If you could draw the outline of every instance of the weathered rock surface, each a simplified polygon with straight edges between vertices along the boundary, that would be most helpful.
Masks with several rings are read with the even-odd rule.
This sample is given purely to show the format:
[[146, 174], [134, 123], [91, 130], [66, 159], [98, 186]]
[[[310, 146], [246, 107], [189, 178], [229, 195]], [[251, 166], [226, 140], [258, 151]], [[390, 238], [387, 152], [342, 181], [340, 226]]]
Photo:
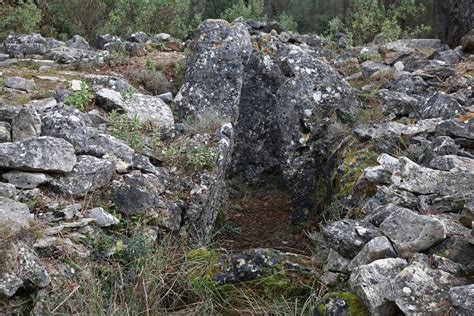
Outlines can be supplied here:
[[121, 221], [111, 214], [107, 212], [103, 209], [103, 208], [100, 207], [92, 209], [86, 211], [85, 214], [88, 218], [92, 218], [98, 226], [103, 227], [107, 227], [111, 226], [116, 225]]
[[115, 163], [112, 161], [96, 158], [92, 156], [83, 155], [77, 158], [77, 162], [71, 172], [57, 177], [49, 184], [59, 192], [66, 195], [70, 195], [74, 197], [83, 197], [88, 194], [88, 193], [101, 188], [108, 184], [111, 181], [116, 169]]
[[421, 118], [425, 119], [434, 118], [442, 118], [447, 119], [455, 117], [465, 113], [465, 109], [452, 97], [442, 92], [439, 92], [435, 94], [421, 106], [420, 110]]
[[370, 313], [376, 315], [391, 315], [395, 314], [397, 309], [395, 304], [393, 302], [386, 299], [386, 295], [390, 292], [390, 280], [394, 278], [407, 266], [407, 262], [405, 260], [398, 258], [389, 258], [385, 259], [377, 260], [367, 265], [363, 265], [355, 269], [352, 273], [349, 282], [351, 288], [362, 300], [368, 308]]
[[23, 141], [41, 135], [41, 120], [38, 114], [34, 108], [22, 108], [18, 113], [12, 120], [12, 131], [11, 129], [12, 137], [12, 141]]
[[441, 270], [434, 270], [419, 262], [415, 262], [404, 269], [395, 277], [390, 282], [391, 289], [385, 294], [388, 299], [393, 300], [404, 314], [417, 314], [424, 313], [428, 314], [433, 313], [444, 314], [448, 313], [450, 306], [448, 300], [448, 292], [450, 288], [459, 285], [459, 281], [455, 277], [448, 273]]
[[175, 99], [179, 121], [195, 114], [199, 116], [207, 112], [215, 112], [222, 117], [235, 118], [238, 112], [237, 108], [240, 100], [243, 81], [244, 67], [248, 60], [252, 51], [250, 36], [246, 27], [243, 23], [230, 24], [223, 20], [206, 20], [196, 31], [196, 41], [193, 47], [193, 52], [189, 59], [185, 82]]
[[20, 90], [27, 92], [32, 92], [36, 87], [34, 80], [30, 79], [25, 79], [21, 77], [9, 77], [5, 79], [4, 85], [9, 88]]
[[147, 122], [151, 122], [160, 127], [168, 127], [174, 124], [174, 118], [170, 108], [159, 96], [151, 96], [139, 94], [138, 93], [134, 94], [128, 99], [124, 100], [121, 94], [113, 90], [105, 88], [97, 92], [96, 99], [98, 104], [108, 111], [116, 110], [120, 112], [125, 112], [130, 119], [137, 118], [142, 125]]
[[401, 208], [393, 212], [389, 217], [384, 220], [380, 226], [380, 230], [393, 242], [395, 248], [400, 256], [405, 257], [409, 256], [414, 253], [423, 251], [440, 242], [446, 238], [446, 229], [442, 223], [438, 220], [428, 216], [420, 215], [407, 209]]
[[369, 264], [376, 260], [388, 258], [396, 258], [397, 254], [393, 248], [389, 240], [384, 236], [380, 236], [382, 237], [377, 237], [369, 241], [361, 250], [352, 260], [349, 264], [347, 268], [350, 272], [360, 266], [364, 265]]
[[0, 144], [0, 167], [30, 171], [63, 172], [70, 172], [76, 163], [76, 159], [72, 145], [63, 139], [48, 137], [39, 137], [20, 142]]
[[6, 142], [10, 142], [11, 140], [11, 125], [7, 122], [1, 122], [0, 120], [0, 143]]
[[5, 259], [12, 262], [12, 269], [8, 272], [0, 276], [0, 293], [8, 297], [12, 296], [21, 288], [28, 292], [33, 292], [38, 289], [46, 286], [51, 282], [51, 278], [45, 268], [41, 263], [37, 255], [24, 244], [22, 242], [13, 244], [12, 248]]
[[322, 228], [323, 235], [330, 247], [343, 256], [350, 259], [354, 258], [367, 242], [380, 235], [380, 234], [377, 228], [369, 223], [363, 222], [359, 222], [352, 220], [345, 220], [336, 222]]
[[33, 172], [26, 172], [14, 170], [3, 174], [2, 178], [6, 180], [17, 188], [24, 189], [34, 189], [39, 185], [49, 181], [53, 178], [43, 173]]
[[110, 196], [111, 201], [113, 202], [119, 212], [130, 215], [153, 212], [153, 211], [158, 209], [161, 201], [160, 196], [165, 187], [164, 183], [156, 176], [151, 174], [143, 174], [137, 171], [134, 171], [129, 174], [123, 176], [120, 182], [117, 180], [113, 181]]
[[449, 299], [451, 306], [453, 306], [455, 315], [472, 315], [474, 312], [474, 284], [469, 285], [456, 287], [451, 288], [449, 292]]
[[13, 232], [17, 232], [22, 229], [30, 227], [30, 222], [34, 221], [34, 215], [30, 213], [27, 205], [15, 201], [5, 197], [0, 197], [0, 227], [6, 227]]
[[68, 141], [73, 145], [76, 152], [84, 149], [87, 145], [88, 138], [87, 123], [84, 117], [84, 114], [75, 108], [64, 106], [56, 106], [45, 110], [40, 113], [42, 124], [42, 135], [47, 136], [61, 138]]

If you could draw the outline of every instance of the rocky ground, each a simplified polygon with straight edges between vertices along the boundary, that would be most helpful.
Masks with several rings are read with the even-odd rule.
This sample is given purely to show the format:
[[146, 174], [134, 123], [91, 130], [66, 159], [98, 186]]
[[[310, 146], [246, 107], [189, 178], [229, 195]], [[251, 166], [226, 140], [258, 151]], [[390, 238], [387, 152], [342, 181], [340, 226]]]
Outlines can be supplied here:
[[436, 39], [410, 39], [351, 48], [342, 34], [335, 43], [317, 36], [294, 34], [252, 21], [206, 20], [185, 44], [164, 34], [133, 33], [127, 40], [110, 35], [100, 36], [94, 49], [78, 35], [66, 43], [36, 35], [10, 35], [0, 48], [0, 237], [0, 312], [9, 313], [58, 314], [118, 313], [119, 309], [132, 313], [283, 313], [282, 298], [290, 312], [330, 315], [447, 315], [472, 315], [474, 311], [474, 101], [474, 32], [467, 33], [460, 47], [451, 49]]

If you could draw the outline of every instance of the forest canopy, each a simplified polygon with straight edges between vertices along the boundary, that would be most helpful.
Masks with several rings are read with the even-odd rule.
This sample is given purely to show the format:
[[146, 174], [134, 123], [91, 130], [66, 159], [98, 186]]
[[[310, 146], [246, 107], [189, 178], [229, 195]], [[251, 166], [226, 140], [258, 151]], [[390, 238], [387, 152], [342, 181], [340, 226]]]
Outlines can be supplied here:
[[110, 33], [121, 36], [125, 36], [137, 31], [153, 33], [166, 32], [183, 39], [204, 19], [213, 18], [223, 18], [230, 21], [240, 16], [261, 21], [278, 21], [288, 30], [303, 33], [321, 34], [330, 37], [339, 32], [345, 32], [356, 45], [371, 41], [377, 34], [381, 34], [386, 40], [412, 36], [436, 36], [440, 28], [438, 14], [440, 1], [434, 0], [247, 0], [35, 0], [0, 0], [1, 8], [0, 39], [10, 32], [25, 33], [40, 32], [44, 35], [66, 40], [77, 33], [92, 41], [100, 34]]

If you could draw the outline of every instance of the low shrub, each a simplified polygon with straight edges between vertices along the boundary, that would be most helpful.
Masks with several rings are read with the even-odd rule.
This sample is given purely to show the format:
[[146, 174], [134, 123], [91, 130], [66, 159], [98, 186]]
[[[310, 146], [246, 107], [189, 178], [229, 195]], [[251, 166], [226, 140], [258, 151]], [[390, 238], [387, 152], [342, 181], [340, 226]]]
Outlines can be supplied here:
[[68, 96], [66, 100], [66, 104], [75, 107], [82, 112], [85, 111], [93, 96], [87, 84], [83, 81], [81, 81], [80, 87], [79, 91], [74, 92]]
[[171, 91], [171, 85], [165, 75], [161, 72], [156, 70], [151, 70], [147, 68], [149, 67], [143, 68], [139, 67], [128, 70], [127, 76], [131, 81], [135, 82], [141, 86], [153, 95], [157, 95]]

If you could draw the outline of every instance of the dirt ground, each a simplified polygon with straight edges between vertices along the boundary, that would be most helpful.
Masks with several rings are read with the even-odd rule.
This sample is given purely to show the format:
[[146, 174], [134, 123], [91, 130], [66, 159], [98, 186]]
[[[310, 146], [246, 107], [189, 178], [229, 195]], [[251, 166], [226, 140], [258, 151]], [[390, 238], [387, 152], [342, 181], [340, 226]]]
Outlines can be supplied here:
[[217, 237], [218, 242], [217, 246], [223, 247], [234, 251], [241, 251], [246, 249], [263, 247], [264, 248], [273, 248], [282, 251], [292, 252], [307, 255], [311, 254], [312, 243], [306, 233], [318, 229], [314, 219], [311, 219], [308, 225], [304, 229], [299, 229], [290, 224], [289, 216], [291, 211], [291, 202], [289, 194], [283, 190], [274, 186], [254, 186], [247, 189], [244, 196], [231, 198], [231, 205], [226, 223], [221, 229]]

